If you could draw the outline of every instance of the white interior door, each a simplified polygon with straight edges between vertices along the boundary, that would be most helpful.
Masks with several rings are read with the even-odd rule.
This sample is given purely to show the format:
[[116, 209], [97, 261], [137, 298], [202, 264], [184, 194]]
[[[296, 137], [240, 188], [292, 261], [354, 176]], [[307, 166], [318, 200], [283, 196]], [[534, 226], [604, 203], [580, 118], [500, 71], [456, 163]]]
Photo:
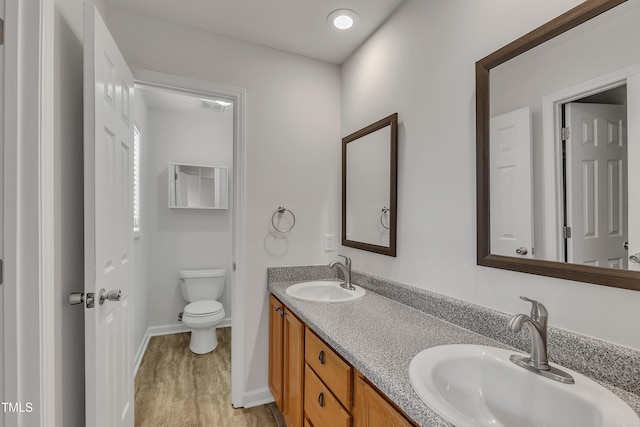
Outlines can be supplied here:
[[[640, 73], [627, 78], [627, 103], [628, 127], [627, 131], [628, 139], [628, 183], [640, 183]], [[628, 191], [628, 218], [631, 218], [628, 224], [628, 237], [629, 245], [628, 256], [640, 252], [640, 220], [640, 192], [634, 191], [632, 185], [628, 185], [632, 191]], [[640, 263], [629, 263], [628, 268], [634, 270], [640, 270]]]
[[490, 121], [490, 181], [491, 185], [490, 198], [490, 217], [491, 253], [508, 256], [533, 257], [532, 173], [531, 162], [531, 115], [529, 107], [494, 117]]
[[565, 122], [569, 125], [570, 135], [567, 141], [567, 189], [567, 220], [571, 230], [571, 236], [567, 241], [567, 262], [614, 268], [627, 268], [627, 251], [624, 246], [628, 238], [627, 177], [626, 106], [618, 105], [568, 103], [565, 109]]
[[[132, 209], [133, 143], [134, 133], [131, 113], [134, 83], [132, 75], [101, 17], [93, 6], [85, 10], [84, 79], [85, 138], [84, 147], [85, 190], [85, 299], [94, 294], [94, 308], [85, 307], [86, 409], [86, 426], [133, 426], [134, 416], [132, 338], [130, 324], [132, 306], [129, 298], [133, 277], [132, 247], [133, 243], [133, 220]], [[100, 289], [111, 291], [121, 290], [120, 300], [100, 300]]]

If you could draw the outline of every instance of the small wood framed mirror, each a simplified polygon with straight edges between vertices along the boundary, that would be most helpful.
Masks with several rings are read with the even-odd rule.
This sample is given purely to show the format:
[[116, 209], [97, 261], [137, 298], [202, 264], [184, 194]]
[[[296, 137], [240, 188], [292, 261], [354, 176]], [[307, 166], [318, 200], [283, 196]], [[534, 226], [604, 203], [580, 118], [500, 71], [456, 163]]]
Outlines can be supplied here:
[[342, 245], [396, 257], [397, 214], [397, 186], [398, 114], [395, 113], [343, 138], [342, 143]]

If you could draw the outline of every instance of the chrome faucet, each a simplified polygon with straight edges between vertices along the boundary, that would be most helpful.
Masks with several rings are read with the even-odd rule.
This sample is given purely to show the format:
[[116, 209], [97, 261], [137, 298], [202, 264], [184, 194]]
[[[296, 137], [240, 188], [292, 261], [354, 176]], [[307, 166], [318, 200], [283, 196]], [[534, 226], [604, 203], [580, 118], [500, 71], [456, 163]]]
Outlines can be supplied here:
[[547, 329], [548, 311], [542, 303], [520, 295], [520, 299], [532, 303], [531, 315], [519, 314], [515, 315], [509, 320], [508, 325], [509, 330], [516, 332], [520, 331], [523, 324], [527, 323], [531, 341], [531, 353], [529, 357], [525, 356], [513, 355], [509, 358], [513, 363], [535, 373], [560, 382], [572, 384], [575, 380], [567, 373], [549, 365], [548, 361], [547, 344]]
[[339, 285], [348, 290], [356, 290], [356, 288], [352, 285], [351, 280], [351, 260], [349, 257], [342, 255], [338, 255], [346, 259], [344, 264], [338, 261], [334, 261], [329, 264], [329, 267], [332, 268], [336, 267], [342, 270], [344, 278], [344, 282]]

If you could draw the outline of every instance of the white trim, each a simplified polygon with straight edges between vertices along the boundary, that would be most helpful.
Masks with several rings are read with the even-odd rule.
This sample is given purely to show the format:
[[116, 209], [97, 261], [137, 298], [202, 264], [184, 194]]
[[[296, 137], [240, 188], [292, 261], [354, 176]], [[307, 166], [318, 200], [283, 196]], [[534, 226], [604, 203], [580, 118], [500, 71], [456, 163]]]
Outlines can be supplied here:
[[5, 144], [4, 149], [5, 249], [4, 320], [5, 336], [5, 386], [4, 402], [31, 402], [35, 413], [4, 413], [6, 425], [49, 425], [56, 422], [55, 394], [56, 376], [60, 374], [54, 368], [55, 325], [52, 321], [57, 301], [53, 292], [55, 257], [52, 222], [53, 198], [49, 181], [45, 187], [42, 182], [53, 174], [53, 136], [54, 112], [53, 108], [54, 0], [42, 0], [25, 2], [18, 0], [6, 0], [6, 19], [11, 25], [5, 25]]
[[42, 0], [40, 7], [40, 61], [39, 78], [40, 82], [39, 101], [39, 149], [39, 240], [40, 263], [39, 276], [40, 351], [40, 425], [44, 426], [56, 419], [56, 387], [57, 375], [55, 346], [56, 348], [55, 293], [56, 286], [55, 215], [55, 151], [54, 66], [54, 49], [55, 31], [54, 27], [55, 7], [53, 0]]
[[[19, 134], [18, 125], [20, 93], [18, 89], [19, 75], [19, 31], [21, 24], [19, 16], [19, 0], [7, 0], [5, 6], [5, 22], [14, 22], [14, 26], [5, 25], [5, 62], [4, 121], [4, 157], [3, 161], [4, 187], [3, 191], [4, 203], [4, 284], [2, 285], [4, 294], [3, 320], [4, 334], [4, 401], [18, 401], [18, 389], [21, 382], [19, 366], [21, 359], [19, 350], [17, 293], [18, 247], [18, 150]], [[18, 425], [17, 414], [4, 414], [2, 418], [6, 425]]]
[[[191, 330], [184, 325], [183, 323], [148, 327], [136, 353], [134, 361], [134, 378], [135, 378], [151, 337], [188, 332]], [[231, 318], [224, 318], [216, 327], [216, 329], [231, 327]]]
[[561, 138], [560, 132], [561, 118], [561, 105], [566, 103], [617, 87], [625, 84], [628, 77], [640, 73], [640, 64], [636, 64], [542, 97], [543, 148], [543, 166], [544, 188], [543, 192], [544, 214], [543, 227], [545, 246], [545, 260], [558, 260], [562, 250], [561, 232], [562, 221], [560, 208], [562, 201], [562, 165], [558, 162]]
[[151, 337], [149, 334], [149, 330], [147, 330], [139, 347], [136, 353], [134, 358], [134, 362], [133, 375], [135, 379], [143, 357], [146, 351], [149, 341]]
[[274, 398], [268, 387], [250, 391], [244, 394], [244, 407], [249, 408], [266, 404], [274, 402]]
[[246, 193], [245, 188], [245, 137], [246, 93], [245, 89], [148, 70], [130, 68], [137, 83], [162, 89], [170, 89], [181, 92], [205, 96], [225, 97], [233, 102], [234, 118], [233, 171], [234, 175], [233, 192], [233, 261], [236, 267], [232, 289], [232, 308], [233, 318], [231, 363], [232, 405], [237, 408], [245, 405], [245, 315], [243, 298], [246, 289], [245, 280], [246, 273], [245, 262], [245, 231], [246, 227], [245, 198]]

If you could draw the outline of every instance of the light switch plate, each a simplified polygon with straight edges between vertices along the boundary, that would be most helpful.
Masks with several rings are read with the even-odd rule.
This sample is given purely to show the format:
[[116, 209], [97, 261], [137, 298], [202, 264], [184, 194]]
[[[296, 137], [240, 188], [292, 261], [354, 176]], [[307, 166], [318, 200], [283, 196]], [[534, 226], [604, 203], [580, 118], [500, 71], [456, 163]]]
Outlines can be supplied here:
[[325, 234], [324, 237], [324, 251], [326, 252], [330, 252], [335, 250], [335, 235], [333, 234]]

